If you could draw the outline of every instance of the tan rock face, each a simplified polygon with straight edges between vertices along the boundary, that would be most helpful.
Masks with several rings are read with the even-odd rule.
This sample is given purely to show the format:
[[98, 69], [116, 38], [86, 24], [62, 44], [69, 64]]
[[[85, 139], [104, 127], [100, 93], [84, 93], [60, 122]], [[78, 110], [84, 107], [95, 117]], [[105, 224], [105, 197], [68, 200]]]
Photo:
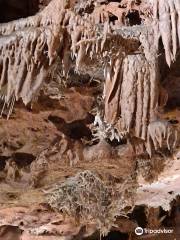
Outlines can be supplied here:
[[[138, 226], [156, 228], [170, 227], [175, 229], [173, 237], [175, 237], [178, 223], [179, 191], [179, 156], [180, 142], [179, 133], [180, 127], [179, 96], [179, 45], [180, 31], [179, 0], [145, 0], [141, 1], [129, 0], [114, 1], [98, 0], [61, 0], [23, 1], [0, 0], [0, 22], [7, 22], [0, 25], [0, 239], [5, 240], [65, 240], [100, 239], [100, 235], [106, 235], [112, 231], [116, 231], [124, 237], [136, 239], [134, 229]], [[118, 239], [123, 237], [119, 234]]]

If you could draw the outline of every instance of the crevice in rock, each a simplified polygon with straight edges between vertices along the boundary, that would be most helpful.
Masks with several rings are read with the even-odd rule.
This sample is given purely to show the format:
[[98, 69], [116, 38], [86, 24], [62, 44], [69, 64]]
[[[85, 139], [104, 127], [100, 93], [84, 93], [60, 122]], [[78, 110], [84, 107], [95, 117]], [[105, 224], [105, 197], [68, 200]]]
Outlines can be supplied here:
[[137, 25], [141, 25], [142, 21], [142, 19], [141, 19], [138, 11], [136, 10], [134, 10], [130, 12], [126, 15], [126, 17], [128, 20], [130, 26]]
[[52, 122], [60, 132], [64, 133], [67, 136], [73, 139], [80, 139], [84, 137], [88, 139], [89, 140], [92, 138], [92, 134], [90, 128], [85, 125], [93, 122], [93, 117], [91, 121], [91, 117], [90, 117], [83, 121], [84, 120], [79, 120], [68, 123], [64, 122], [66, 121], [60, 117], [51, 115], [48, 118], [48, 120]]
[[179, 95], [180, 89], [180, 74], [179, 70], [180, 58], [180, 54], [177, 54], [177, 58], [175, 62], [172, 65], [171, 69], [170, 69], [166, 67], [162, 68], [162, 72], [164, 68], [165, 69], [166, 69], [163, 74], [164, 77], [163, 86], [167, 92], [168, 96], [167, 104], [166, 105], [165, 110], [168, 111], [180, 107], [180, 93]]
[[12, 156], [14, 161], [15, 161], [18, 167], [21, 168], [29, 166], [36, 158], [33, 154], [26, 153], [20, 152], [15, 152]]
[[138, 226], [143, 227], [141, 228], [145, 228], [147, 224], [147, 220], [146, 213], [145, 214], [146, 207], [142, 205], [140, 206], [135, 206], [132, 212], [132, 213], [129, 214], [129, 219], [137, 222]]
[[0, 156], [0, 171], [4, 170], [5, 166], [6, 166], [6, 161], [9, 157], [4, 156]]
[[109, 16], [109, 22], [114, 22], [119, 19], [118, 18], [118, 17], [114, 15], [110, 15], [112, 16]]
[[[180, 197], [177, 197], [177, 199], [173, 201], [172, 205], [171, 210], [170, 212], [165, 211], [161, 208], [160, 216], [162, 217], [165, 216], [165, 217], [162, 222], [162, 225], [167, 228], [174, 227], [179, 228], [180, 226]], [[173, 194], [171, 193], [170, 193], [168, 194]]]

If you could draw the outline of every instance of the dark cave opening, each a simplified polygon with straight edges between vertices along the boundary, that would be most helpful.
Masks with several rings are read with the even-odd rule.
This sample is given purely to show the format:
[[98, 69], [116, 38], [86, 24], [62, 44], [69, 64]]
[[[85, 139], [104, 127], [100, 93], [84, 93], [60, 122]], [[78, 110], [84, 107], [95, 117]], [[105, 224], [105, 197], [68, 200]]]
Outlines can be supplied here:
[[16, 162], [17, 166], [21, 168], [29, 166], [36, 158], [34, 155], [27, 153], [25, 153], [17, 152], [12, 155], [14, 156], [12, 156], [14, 161]]
[[109, 232], [109, 233], [106, 237], [102, 237], [102, 240], [128, 240], [129, 239], [129, 235], [125, 233], [122, 233], [118, 231], [113, 231]]
[[96, 232], [92, 235], [88, 237], [82, 239], [85, 240], [127, 240], [129, 239], [129, 235], [127, 233], [123, 233], [119, 231], [113, 230], [111, 230], [108, 234], [107, 236], [102, 237], [99, 232]]
[[168, 122], [174, 125], [178, 124], [180, 122], [176, 119], [171, 119], [169, 120], [168, 121]]
[[169, 67], [165, 61], [165, 58], [164, 53], [160, 59], [160, 63], [161, 69], [160, 73], [161, 75], [161, 79], [162, 85], [166, 91], [168, 95], [167, 103], [166, 103], [165, 107], [165, 111], [173, 110], [176, 109], [180, 109], [180, 93], [179, 95], [180, 89], [180, 83], [179, 85], [180, 75], [179, 67], [180, 61], [180, 52], [178, 52], [176, 60], [174, 63], [173, 62], [170, 69]]
[[[113, 2], [116, 2], [120, 3], [122, 1], [120, 0], [113, 0]], [[108, 0], [107, 3], [108, 3], [112, 2], [112, 0]], [[104, 3], [103, 1], [102, 4]]]
[[26, 17], [31, 16], [37, 13], [39, 9], [39, 0], [0, 0], [0, 23], [4, 23], [21, 18], [25, 18]]
[[136, 10], [134, 10], [130, 12], [126, 15], [127, 20], [128, 18], [129, 24], [130, 26], [137, 25], [141, 25], [142, 20], [141, 19], [138, 11]]
[[48, 120], [52, 122], [60, 132], [61, 132], [67, 136], [72, 139], [77, 139], [77, 140], [85, 137], [86, 139], [90, 140], [92, 137], [92, 133], [90, 129], [87, 125], [93, 122], [94, 120], [94, 119], [93, 115], [89, 114], [88, 114], [85, 120], [76, 120], [72, 122], [68, 123], [66, 123], [64, 119], [60, 117], [51, 115], [49, 115]]
[[5, 156], [0, 156], [0, 171], [3, 171], [6, 165], [6, 160], [9, 158]]
[[[180, 232], [180, 196], [176, 198], [177, 199], [172, 202], [171, 212], [169, 213], [161, 208], [160, 209], [160, 218], [164, 217], [163, 218], [162, 225], [167, 228], [172, 228], [172, 227], [176, 229], [176, 231], [177, 229], [179, 234]], [[169, 194], [172, 194], [172, 192], [169, 192]]]
[[109, 22], [111, 22], [115, 23], [116, 19], [117, 21], [118, 19], [119, 18], [114, 15], [110, 15], [112, 16], [109, 16]]
[[143, 228], [145, 228], [147, 224], [148, 220], [147, 222], [147, 219], [145, 211], [145, 206], [141, 205], [139, 206], [135, 206], [135, 207], [132, 212], [132, 213], [129, 214], [129, 219], [132, 220], [136, 221], [138, 225], [139, 226]]

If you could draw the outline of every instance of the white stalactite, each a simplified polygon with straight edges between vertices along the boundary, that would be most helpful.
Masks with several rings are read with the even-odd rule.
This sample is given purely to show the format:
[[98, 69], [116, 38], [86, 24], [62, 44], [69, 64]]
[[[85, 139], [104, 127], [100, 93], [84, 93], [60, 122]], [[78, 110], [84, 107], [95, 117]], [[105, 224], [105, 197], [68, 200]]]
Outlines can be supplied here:
[[175, 148], [177, 140], [177, 131], [171, 124], [164, 120], [157, 120], [152, 122], [151, 122], [148, 127], [147, 142], [147, 151], [150, 156], [152, 156], [152, 152], [154, 148], [155, 151], [163, 147], [164, 144], [170, 152], [171, 151]]

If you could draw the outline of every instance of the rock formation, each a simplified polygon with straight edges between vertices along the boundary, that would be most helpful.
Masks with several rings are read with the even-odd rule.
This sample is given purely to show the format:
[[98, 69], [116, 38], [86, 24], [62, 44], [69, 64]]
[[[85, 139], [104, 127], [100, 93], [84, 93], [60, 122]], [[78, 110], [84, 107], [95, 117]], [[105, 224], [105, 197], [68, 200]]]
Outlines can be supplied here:
[[134, 232], [137, 225], [144, 228], [163, 229], [169, 227], [174, 231], [171, 235], [145, 234], [144, 239], [175, 239], [178, 235], [179, 218], [180, 170], [179, 106], [180, 25], [180, 0], [121, 0], [117, 1], [103, 0], [51, 0], [21, 1], [9, 0], [5, 2], [0, 0], [0, 77], [0, 104], [1, 108], [0, 135], [0, 239], [7, 240], [50, 239], [115, 239], [113, 234], [117, 235], [117, 239], [138, 239]]

